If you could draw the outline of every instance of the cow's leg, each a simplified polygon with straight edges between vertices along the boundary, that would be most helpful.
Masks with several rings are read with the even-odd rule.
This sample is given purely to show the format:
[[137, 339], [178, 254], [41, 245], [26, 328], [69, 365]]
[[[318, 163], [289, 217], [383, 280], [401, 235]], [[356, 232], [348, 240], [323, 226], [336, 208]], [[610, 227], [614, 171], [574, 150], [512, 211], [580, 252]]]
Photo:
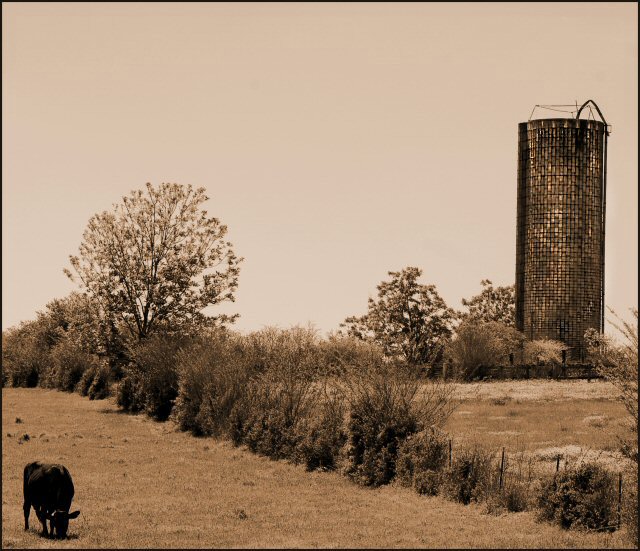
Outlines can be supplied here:
[[47, 523], [47, 519], [45, 513], [44, 507], [39, 507], [36, 511], [38, 518], [42, 524], [42, 533], [44, 536], [48, 536]]
[[25, 528], [23, 529], [28, 530], [29, 528], [29, 518], [31, 506], [31, 503], [27, 500], [25, 500], [23, 506], [24, 515], [25, 523]]

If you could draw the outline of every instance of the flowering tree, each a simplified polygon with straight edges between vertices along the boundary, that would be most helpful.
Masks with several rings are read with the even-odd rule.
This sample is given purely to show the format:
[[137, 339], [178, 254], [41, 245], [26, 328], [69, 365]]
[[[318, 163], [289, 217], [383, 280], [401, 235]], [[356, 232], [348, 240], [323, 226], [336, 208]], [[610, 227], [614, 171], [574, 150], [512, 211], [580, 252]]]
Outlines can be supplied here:
[[467, 312], [461, 314], [462, 321], [498, 322], [511, 327], [515, 326], [515, 285], [494, 287], [490, 280], [485, 279], [480, 282], [483, 288], [480, 294], [468, 299], [462, 299], [462, 304], [467, 307]]
[[433, 364], [441, 359], [444, 346], [451, 336], [455, 313], [438, 294], [434, 285], [425, 285], [417, 282], [423, 271], [415, 267], [408, 267], [398, 272], [387, 272], [391, 277], [391, 281], [383, 281], [377, 286], [378, 298], [368, 300], [368, 312], [364, 316], [348, 318], [340, 325], [347, 330], [347, 334], [365, 340], [370, 340], [380, 345], [388, 357], [402, 358], [412, 365]]
[[207, 324], [220, 324], [233, 321], [238, 315], [208, 317], [202, 312], [207, 306], [234, 299], [241, 259], [234, 254], [231, 243], [224, 240], [228, 228], [216, 218], [208, 216], [202, 205], [208, 199], [203, 188], [164, 183], [157, 188], [148, 183], [145, 190], [133, 191], [111, 210], [94, 215], [89, 221], [77, 256], [69, 257], [74, 273], [65, 268], [65, 273], [73, 280], [78, 279], [81, 286], [98, 301], [103, 314], [123, 324], [134, 338], [142, 339], [159, 327], [180, 329]]

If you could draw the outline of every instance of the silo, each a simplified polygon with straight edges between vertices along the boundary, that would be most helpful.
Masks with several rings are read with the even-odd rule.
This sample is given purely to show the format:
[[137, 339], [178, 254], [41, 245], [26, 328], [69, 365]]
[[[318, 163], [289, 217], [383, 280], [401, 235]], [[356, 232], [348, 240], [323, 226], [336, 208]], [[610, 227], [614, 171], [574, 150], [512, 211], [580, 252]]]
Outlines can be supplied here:
[[604, 329], [604, 274], [606, 183], [606, 159], [608, 127], [598, 108], [594, 105], [603, 121], [580, 119], [580, 113], [589, 101], [577, 111], [575, 118], [557, 118], [530, 120], [519, 124], [516, 259], [516, 327], [530, 339], [553, 339], [565, 342], [572, 360], [583, 360], [585, 351], [583, 337], [587, 328]]

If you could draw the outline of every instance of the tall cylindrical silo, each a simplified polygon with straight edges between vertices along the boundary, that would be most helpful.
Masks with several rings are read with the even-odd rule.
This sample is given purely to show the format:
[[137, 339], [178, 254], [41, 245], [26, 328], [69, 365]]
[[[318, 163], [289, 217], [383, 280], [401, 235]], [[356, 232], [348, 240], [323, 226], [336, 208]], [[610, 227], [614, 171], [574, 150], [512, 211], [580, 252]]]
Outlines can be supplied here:
[[591, 327], [602, 332], [604, 323], [604, 256], [606, 191], [606, 148], [608, 132], [606, 122], [579, 119], [579, 113], [575, 120], [558, 118], [532, 120], [519, 124], [516, 260], [516, 325], [529, 339], [552, 339], [564, 342], [569, 349], [570, 359], [581, 360], [584, 356], [584, 332]]

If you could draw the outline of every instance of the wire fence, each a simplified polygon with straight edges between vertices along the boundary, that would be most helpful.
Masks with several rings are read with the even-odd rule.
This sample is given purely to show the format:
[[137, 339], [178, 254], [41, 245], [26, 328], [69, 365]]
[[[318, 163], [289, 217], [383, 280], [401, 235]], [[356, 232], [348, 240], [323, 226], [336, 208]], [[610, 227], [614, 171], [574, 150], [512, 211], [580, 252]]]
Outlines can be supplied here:
[[[530, 491], [534, 482], [553, 476], [554, 481], [562, 469], [567, 470], [575, 467], [585, 460], [585, 455], [574, 458], [566, 457], [561, 452], [550, 458], [540, 458], [523, 450], [509, 453], [506, 446], [502, 446], [497, 460], [498, 453], [493, 452], [492, 459], [493, 468], [488, 474], [488, 481], [484, 487], [485, 499], [490, 499], [492, 494], [499, 495], [506, 491], [507, 487], [518, 485], [526, 492]], [[623, 495], [624, 478], [622, 470], [614, 471], [607, 469], [614, 476], [615, 486], [611, 488], [611, 492], [615, 497], [615, 508], [614, 523], [598, 528], [593, 531], [608, 531], [620, 529], [622, 525]], [[450, 472], [453, 468], [456, 460], [455, 454], [454, 439], [449, 437], [448, 446], [448, 465]], [[529, 495], [524, 499], [529, 500], [531, 496]]]

